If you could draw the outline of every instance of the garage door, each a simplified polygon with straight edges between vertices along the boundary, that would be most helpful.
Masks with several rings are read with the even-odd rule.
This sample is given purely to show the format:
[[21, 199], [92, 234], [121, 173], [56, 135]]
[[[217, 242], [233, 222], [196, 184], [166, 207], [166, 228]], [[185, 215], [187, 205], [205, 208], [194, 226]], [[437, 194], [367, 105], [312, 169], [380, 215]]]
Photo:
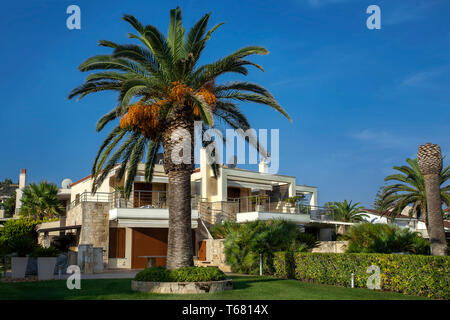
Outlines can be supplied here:
[[[139, 256], [165, 256], [167, 252], [168, 229], [164, 228], [133, 228], [132, 239], [132, 269], [141, 269], [146, 267], [147, 263], [147, 258], [139, 258]], [[156, 258], [156, 266], [161, 266], [165, 265], [165, 258]]]
[[[139, 258], [139, 256], [166, 256], [167, 254], [168, 228], [133, 228], [132, 237], [132, 269], [142, 269], [147, 267], [147, 258]], [[156, 258], [156, 266], [164, 266], [166, 263], [166, 258]], [[192, 229], [193, 247], [195, 242], [195, 233]]]

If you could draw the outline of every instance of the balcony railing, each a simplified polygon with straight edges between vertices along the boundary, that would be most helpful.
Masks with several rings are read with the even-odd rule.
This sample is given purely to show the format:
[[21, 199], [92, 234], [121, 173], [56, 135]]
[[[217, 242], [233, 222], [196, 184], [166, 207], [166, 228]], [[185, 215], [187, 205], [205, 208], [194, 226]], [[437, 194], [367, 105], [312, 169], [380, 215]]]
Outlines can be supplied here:
[[[104, 202], [109, 203], [111, 209], [114, 208], [152, 208], [167, 209], [169, 204], [165, 191], [134, 190], [127, 199], [122, 191], [117, 191], [110, 193], [98, 192], [94, 194], [90, 192], [84, 192], [68, 205], [66, 209], [68, 211], [83, 202]], [[200, 197], [193, 196], [191, 199], [191, 209], [197, 209], [200, 201]]]
[[229, 198], [227, 203], [236, 203], [236, 209], [237, 213], [254, 212], [259, 212], [263, 211], [266, 212], [279, 213], [302, 214], [306, 214], [310, 215], [312, 219], [322, 220], [326, 217], [332, 215], [332, 210], [328, 208], [316, 206], [307, 205], [303, 203], [293, 203], [286, 201], [272, 201], [269, 196], [259, 196], [251, 196], [239, 198]]

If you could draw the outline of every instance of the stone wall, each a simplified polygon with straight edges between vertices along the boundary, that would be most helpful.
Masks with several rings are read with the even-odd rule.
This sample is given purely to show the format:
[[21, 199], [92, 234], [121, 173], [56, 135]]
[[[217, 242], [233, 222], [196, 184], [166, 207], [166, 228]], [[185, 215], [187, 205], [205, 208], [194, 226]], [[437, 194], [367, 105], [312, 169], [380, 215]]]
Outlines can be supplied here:
[[216, 266], [220, 269], [225, 272], [231, 272], [231, 267], [226, 264], [226, 259], [224, 251], [224, 239], [206, 239], [206, 259], [210, 264], [212, 266]]
[[69, 226], [78, 225], [82, 225], [82, 208], [81, 204], [78, 205], [72, 208], [67, 212], [66, 217], [66, 225]]
[[347, 247], [348, 243], [348, 241], [320, 241], [320, 245], [316, 248], [312, 249], [313, 254], [314, 253], [344, 253]]
[[95, 247], [103, 247], [103, 259], [104, 263], [108, 264], [109, 226], [109, 203], [95, 202], [82, 202], [80, 206], [82, 211], [82, 225], [79, 244], [91, 244]]

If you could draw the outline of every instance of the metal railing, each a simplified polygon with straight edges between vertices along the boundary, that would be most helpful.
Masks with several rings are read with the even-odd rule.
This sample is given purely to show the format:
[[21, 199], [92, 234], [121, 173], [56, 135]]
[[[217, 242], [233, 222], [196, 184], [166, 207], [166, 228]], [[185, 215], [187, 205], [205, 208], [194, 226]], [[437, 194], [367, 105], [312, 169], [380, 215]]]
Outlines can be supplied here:
[[111, 208], [168, 208], [168, 203], [166, 193], [166, 191], [134, 190], [130, 195], [128, 199], [123, 192], [119, 191], [112, 193]]
[[[155, 208], [166, 209], [169, 205], [166, 191], [135, 190], [133, 190], [127, 199], [122, 191], [117, 191], [109, 193], [101, 192], [92, 193], [90, 192], [85, 192], [76, 197], [76, 199], [69, 204], [66, 209], [68, 211], [83, 202], [105, 202], [109, 203], [111, 209], [114, 208]], [[191, 201], [191, 209], [198, 209], [199, 203], [203, 200], [197, 196], [192, 196]]]
[[70, 203], [66, 208], [67, 212], [78, 205], [83, 202], [110, 202], [111, 200], [111, 193], [99, 192], [94, 193], [88, 192], [84, 192], [78, 196], [76, 196], [75, 200]]
[[259, 212], [263, 211], [266, 212], [279, 213], [302, 214], [310, 214], [312, 219], [319, 219], [323, 220], [323, 217], [332, 215], [332, 210], [328, 208], [308, 205], [300, 202], [278, 201], [274, 201], [267, 195], [258, 195], [256, 196], [252, 196], [237, 198], [229, 198], [227, 202], [233, 202], [237, 204], [236, 208], [238, 213], [253, 212]]

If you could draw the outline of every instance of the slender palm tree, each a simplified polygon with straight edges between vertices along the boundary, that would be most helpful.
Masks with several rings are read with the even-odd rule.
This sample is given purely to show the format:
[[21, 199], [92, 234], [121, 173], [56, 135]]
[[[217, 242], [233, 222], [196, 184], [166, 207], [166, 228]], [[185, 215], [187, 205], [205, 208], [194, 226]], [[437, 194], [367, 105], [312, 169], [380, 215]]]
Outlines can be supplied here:
[[429, 231], [431, 254], [434, 255], [447, 256], [447, 245], [442, 213], [442, 204], [440, 182], [440, 174], [442, 170], [442, 156], [440, 147], [436, 144], [426, 143], [418, 148], [417, 156], [419, 169], [423, 176], [425, 184], [426, 197], [428, 222], [429, 226]]
[[346, 199], [342, 202], [334, 202], [330, 207], [333, 211], [333, 215], [335, 220], [345, 222], [361, 222], [365, 220], [363, 219], [368, 217], [368, 215], [363, 213], [364, 209], [359, 202], [352, 204], [352, 201], [348, 202]]
[[22, 205], [19, 212], [20, 216], [28, 217], [34, 219], [41, 220], [44, 218], [55, 218], [64, 213], [64, 210], [61, 201], [57, 198], [58, 188], [56, 185], [43, 181], [38, 185], [33, 183], [25, 187], [23, 191], [22, 200], [21, 198]]
[[[415, 216], [419, 218], [423, 217], [429, 232], [429, 224], [427, 212], [427, 202], [424, 175], [421, 173], [417, 159], [410, 159], [409, 157], [406, 161], [408, 165], [392, 167], [400, 173], [389, 175], [384, 181], [395, 181], [396, 183], [386, 186], [383, 193], [384, 200], [390, 204], [389, 216], [393, 219], [402, 212], [406, 206], [413, 206], [409, 213], [411, 217]], [[450, 206], [450, 184], [445, 185], [450, 178], [450, 166], [440, 170], [439, 180], [440, 188], [440, 195], [442, 203], [446, 206]]]
[[[130, 38], [138, 40], [140, 44], [118, 44], [104, 39], [98, 44], [113, 49], [111, 54], [93, 56], [79, 66], [79, 71], [107, 70], [90, 74], [82, 85], [71, 92], [68, 98], [81, 98], [91, 93], [111, 90], [119, 93], [116, 107], [102, 117], [97, 124], [97, 131], [101, 131], [109, 123], [120, 118], [120, 123], [115, 126], [103, 142], [93, 164], [94, 192], [111, 170], [121, 162], [117, 173], [120, 180], [126, 172], [125, 192], [128, 197], [131, 192], [138, 165], [145, 157], [145, 180], [151, 183], [156, 154], [161, 147], [164, 152], [164, 169], [169, 179], [169, 228], [167, 258], [167, 267], [171, 269], [193, 265], [191, 230], [190, 176], [194, 169], [193, 152], [193, 138], [185, 148], [179, 149], [180, 141], [187, 136], [194, 137], [194, 120], [203, 121], [202, 129], [217, 127], [219, 122], [236, 129], [247, 130], [251, 126], [235, 102], [251, 102], [269, 106], [290, 119], [288, 115], [268, 90], [254, 83], [240, 81], [218, 84], [218, 77], [228, 73], [248, 74], [248, 65], [263, 70], [261, 66], [246, 59], [253, 54], [265, 55], [269, 52], [261, 46], [250, 46], [242, 48], [215, 62], [199, 66], [198, 61], [209, 39], [221, 23], [207, 30], [210, 14], [205, 14], [185, 35], [180, 8], [170, 10], [170, 19], [167, 37], [152, 25], [144, 25], [131, 15], [124, 15], [123, 19], [134, 28], [135, 33], [129, 34]], [[173, 160], [182, 155], [184, 161]]]

